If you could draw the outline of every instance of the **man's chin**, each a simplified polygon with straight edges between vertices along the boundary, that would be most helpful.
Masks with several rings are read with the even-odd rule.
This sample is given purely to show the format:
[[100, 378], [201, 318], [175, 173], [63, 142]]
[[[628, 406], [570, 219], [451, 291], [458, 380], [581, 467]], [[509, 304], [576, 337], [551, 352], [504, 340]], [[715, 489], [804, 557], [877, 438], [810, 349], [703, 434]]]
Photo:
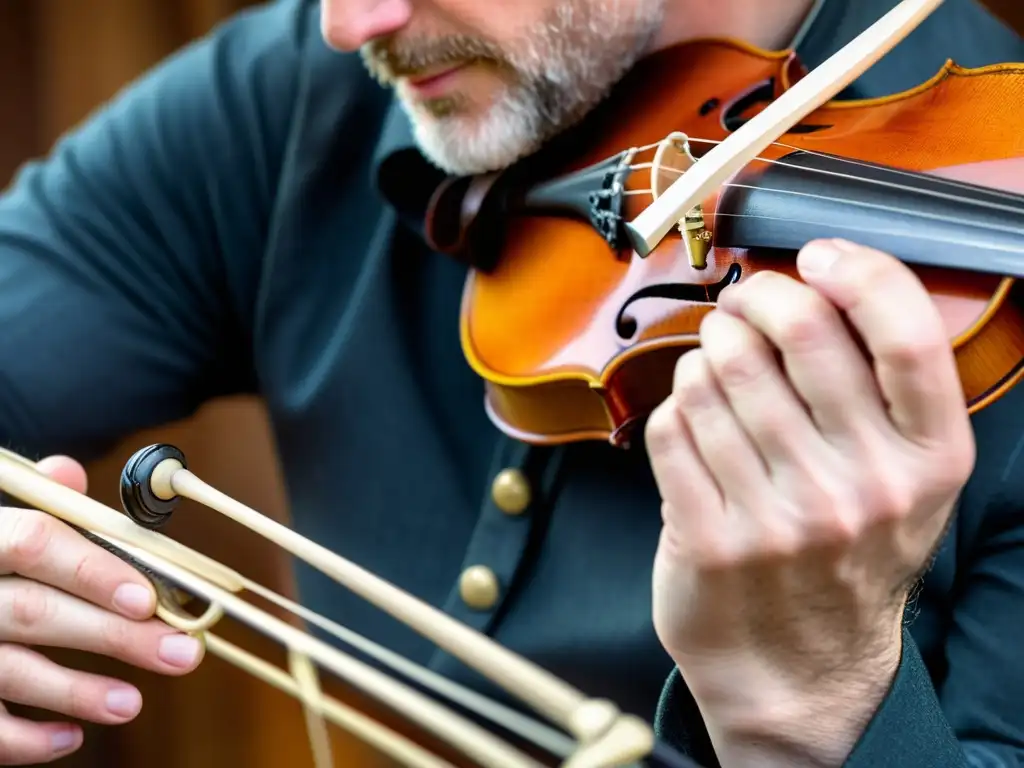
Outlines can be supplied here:
[[521, 125], [518, 130], [507, 121], [496, 120], [492, 117], [476, 119], [462, 115], [440, 118], [419, 118], [413, 121], [414, 136], [422, 154], [435, 165], [447, 173], [454, 175], [469, 175], [499, 171], [513, 164], [535, 149], [534, 137]]

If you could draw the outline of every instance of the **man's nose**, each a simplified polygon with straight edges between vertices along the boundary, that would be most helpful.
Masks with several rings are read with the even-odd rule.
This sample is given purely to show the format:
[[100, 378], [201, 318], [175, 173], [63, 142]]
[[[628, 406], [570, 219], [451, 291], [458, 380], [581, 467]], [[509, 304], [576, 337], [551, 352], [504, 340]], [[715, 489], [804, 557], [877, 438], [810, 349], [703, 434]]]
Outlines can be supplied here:
[[355, 51], [374, 38], [393, 33], [408, 23], [412, 12], [412, 0], [321, 0], [321, 31], [326, 44], [339, 51]]

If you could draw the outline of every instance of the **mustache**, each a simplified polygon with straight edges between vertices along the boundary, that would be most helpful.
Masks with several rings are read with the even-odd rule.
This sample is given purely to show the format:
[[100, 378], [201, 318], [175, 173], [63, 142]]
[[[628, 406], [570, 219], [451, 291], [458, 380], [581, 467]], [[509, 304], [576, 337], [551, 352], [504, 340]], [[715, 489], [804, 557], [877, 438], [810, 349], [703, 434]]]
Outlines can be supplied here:
[[400, 77], [412, 75], [426, 68], [451, 65], [473, 60], [490, 62], [499, 65], [508, 65], [499, 46], [482, 38], [460, 35], [449, 35], [429, 40], [402, 41], [392, 38], [382, 38], [366, 44], [361, 50], [364, 63], [375, 77], [383, 82], [390, 82]]

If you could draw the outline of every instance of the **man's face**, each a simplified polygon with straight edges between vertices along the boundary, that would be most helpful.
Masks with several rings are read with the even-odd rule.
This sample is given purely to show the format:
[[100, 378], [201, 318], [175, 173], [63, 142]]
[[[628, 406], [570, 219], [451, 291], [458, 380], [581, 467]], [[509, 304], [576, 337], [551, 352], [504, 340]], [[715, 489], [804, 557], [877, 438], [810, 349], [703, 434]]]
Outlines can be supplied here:
[[327, 43], [342, 50], [359, 48], [368, 69], [381, 83], [394, 88], [413, 125], [421, 150], [448, 173], [467, 174], [499, 169], [528, 154], [586, 114], [645, 51], [662, 24], [664, 0], [322, 0], [322, 28]]

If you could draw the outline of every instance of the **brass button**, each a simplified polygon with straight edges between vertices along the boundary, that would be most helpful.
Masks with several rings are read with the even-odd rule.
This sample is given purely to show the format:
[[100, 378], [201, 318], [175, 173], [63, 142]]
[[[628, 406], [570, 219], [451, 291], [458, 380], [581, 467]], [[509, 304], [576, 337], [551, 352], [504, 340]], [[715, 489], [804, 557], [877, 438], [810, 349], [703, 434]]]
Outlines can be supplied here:
[[494, 606], [499, 596], [499, 585], [497, 577], [492, 570], [484, 566], [477, 565], [468, 568], [462, 573], [459, 584], [461, 597], [468, 606], [476, 610], [487, 610]]
[[492, 499], [499, 509], [509, 515], [518, 515], [525, 511], [531, 502], [531, 491], [529, 482], [521, 470], [513, 468], [508, 468], [498, 473], [492, 484]]

